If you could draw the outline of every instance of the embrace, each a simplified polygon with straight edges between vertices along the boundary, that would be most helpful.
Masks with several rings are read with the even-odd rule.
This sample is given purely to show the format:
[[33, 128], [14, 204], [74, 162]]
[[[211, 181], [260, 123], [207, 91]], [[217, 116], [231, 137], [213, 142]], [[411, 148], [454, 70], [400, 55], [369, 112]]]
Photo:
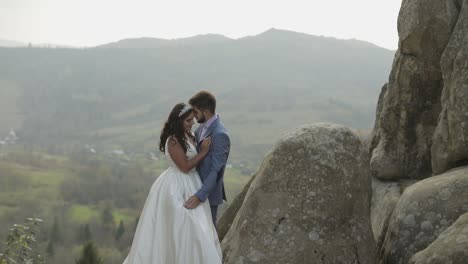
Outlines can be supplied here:
[[[189, 100], [189, 104], [181, 103], [174, 106], [161, 132], [159, 149], [165, 153], [170, 167], [160, 175], [152, 185], [140, 217], [129, 254], [123, 264], [222, 264], [222, 256], [219, 239], [215, 227], [218, 207], [226, 198], [223, 181], [224, 172], [230, 149], [230, 140], [227, 132], [216, 113], [216, 100], [213, 94], [206, 91], [200, 91]], [[196, 131], [192, 133], [194, 117], [200, 125]]]

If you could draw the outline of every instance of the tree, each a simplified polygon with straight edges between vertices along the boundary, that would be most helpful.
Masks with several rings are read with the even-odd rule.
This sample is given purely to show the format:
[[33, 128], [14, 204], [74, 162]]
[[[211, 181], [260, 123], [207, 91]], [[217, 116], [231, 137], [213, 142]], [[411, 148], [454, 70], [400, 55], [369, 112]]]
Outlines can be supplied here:
[[53, 244], [54, 243], [61, 242], [62, 240], [62, 236], [61, 229], [59, 223], [57, 215], [56, 217], [55, 215], [54, 220], [51, 230], [50, 235], [50, 242], [51, 240]]
[[54, 244], [50, 239], [47, 245], [46, 252], [49, 257], [55, 256], [54, 255], [55, 253]]
[[84, 225], [80, 225], [78, 229], [77, 235], [76, 237], [78, 242], [83, 243], [90, 241], [92, 239], [92, 235], [89, 223]]
[[11, 229], [6, 241], [5, 246], [3, 253], [0, 253], [0, 264], [19, 263], [44, 263], [43, 257], [37, 253], [34, 247], [37, 241], [36, 240], [37, 229], [39, 224], [43, 220], [34, 218], [28, 218], [26, 223], [22, 225], [15, 224]]
[[92, 235], [91, 230], [89, 224], [86, 224], [83, 229], [83, 237], [85, 242], [87, 242], [91, 240], [92, 239]]
[[112, 208], [110, 204], [108, 203], [106, 203], [102, 212], [101, 213], [101, 219], [102, 223], [105, 228], [110, 228], [114, 227], [114, 218], [112, 212]]
[[83, 247], [82, 252], [80, 258], [74, 263], [79, 264], [102, 264], [103, 262], [98, 253], [98, 251], [96, 247], [92, 241], [88, 241]]
[[125, 232], [125, 230], [123, 220], [121, 220], [119, 225], [116, 231], [115, 237], [117, 241], [119, 241]]

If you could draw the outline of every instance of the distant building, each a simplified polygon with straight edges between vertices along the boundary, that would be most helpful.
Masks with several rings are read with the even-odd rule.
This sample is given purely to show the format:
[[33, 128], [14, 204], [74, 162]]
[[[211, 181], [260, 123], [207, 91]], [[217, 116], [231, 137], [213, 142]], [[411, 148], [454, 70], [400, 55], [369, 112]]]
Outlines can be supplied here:
[[13, 139], [17, 139], [18, 138], [15, 131], [12, 129], [11, 129], [9, 133], [9, 134], [12, 138]]
[[126, 153], [122, 150], [114, 150], [113, 153], [117, 155], [123, 155]]
[[94, 154], [96, 154], [96, 150], [95, 149], [92, 145], [86, 144], [85, 147], [86, 150]]

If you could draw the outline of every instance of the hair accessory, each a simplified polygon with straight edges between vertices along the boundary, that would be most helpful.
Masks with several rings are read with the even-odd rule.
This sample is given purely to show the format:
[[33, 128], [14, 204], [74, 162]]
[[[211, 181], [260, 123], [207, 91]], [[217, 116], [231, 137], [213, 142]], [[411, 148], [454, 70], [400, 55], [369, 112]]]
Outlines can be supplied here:
[[178, 116], [179, 117], [180, 117], [186, 113], [193, 108], [192, 107], [192, 106], [188, 104], [185, 104], [185, 105], [180, 112]]

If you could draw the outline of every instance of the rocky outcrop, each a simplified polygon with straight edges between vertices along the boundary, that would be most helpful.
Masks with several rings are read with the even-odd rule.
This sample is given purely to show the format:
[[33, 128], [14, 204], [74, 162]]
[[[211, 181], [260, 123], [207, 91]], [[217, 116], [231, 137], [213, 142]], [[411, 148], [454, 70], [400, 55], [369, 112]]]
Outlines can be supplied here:
[[432, 167], [435, 174], [441, 173], [451, 168], [468, 164], [468, 1], [463, 1], [458, 21], [448, 44], [442, 57], [441, 62], [444, 84], [442, 95], [442, 110], [437, 127], [434, 134], [432, 149]]
[[466, 264], [468, 261], [468, 213], [464, 213], [457, 221], [441, 234], [438, 237], [429, 247], [413, 256], [410, 260], [409, 264], [445, 264], [449, 263], [454, 264]]
[[[370, 148], [370, 167], [372, 175], [387, 182], [374, 181], [371, 217], [374, 234], [380, 251], [380, 261], [387, 264], [407, 263], [414, 254], [422, 250], [426, 256], [437, 254], [430, 252], [434, 247], [423, 250], [431, 243], [451, 224], [463, 213], [467, 211], [468, 195], [468, 168], [460, 166], [468, 165], [468, 0], [450, 0], [446, 1], [426, 0], [403, 0], [398, 20], [399, 44], [389, 81], [382, 89], [377, 106], [376, 117]], [[400, 198], [398, 188], [403, 179], [423, 180], [409, 187]]]
[[413, 255], [429, 246], [433, 241], [461, 215], [468, 212], [468, 166], [449, 171], [441, 175], [432, 177], [418, 182], [412, 185], [405, 190], [398, 202], [392, 215], [381, 251], [381, 263], [407, 263]]
[[371, 160], [370, 164], [372, 174], [381, 179], [388, 180], [396, 180], [403, 178], [422, 179], [431, 175], [431, 150], [433, 134], [441, 108], [440, 97], [443, 85], [440, 65], [439, 61], [449, 40], [458, 17], [458, 10], [455, 1], [421, 0], [404, 0], [398, 17], [399, 48], [396, 54], [387, 87], [382, 92], [381, 110], [378, 114], [379, 119], [374, 130], [371, 151]]
[[351, 130], [341, 126], [328, 124], [318, 124], [299, 128], [285, 135], [267, 155], [248, 191], [244, 201], [222, 243], [223, 252], [226, 264], [255, 263], [362, 263], [374, 264], [376, 259], [376, 249], [372, 234], [369, 214], [371, 191], [367, 153], [362, 143]]

